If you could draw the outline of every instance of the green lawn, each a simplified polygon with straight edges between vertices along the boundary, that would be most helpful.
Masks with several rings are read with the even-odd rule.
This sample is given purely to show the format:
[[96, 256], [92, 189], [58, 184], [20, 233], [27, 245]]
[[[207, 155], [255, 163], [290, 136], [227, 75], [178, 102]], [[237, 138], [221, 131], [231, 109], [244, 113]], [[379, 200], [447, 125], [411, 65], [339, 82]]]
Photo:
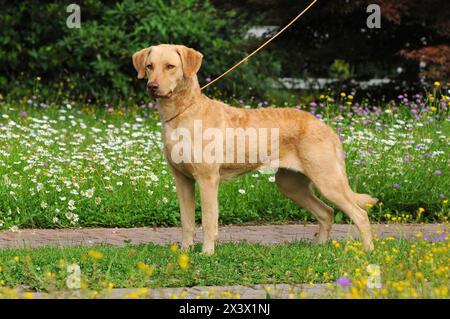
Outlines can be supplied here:
[[0, 249], [0, 284], [8, 287], [27, 286], [33, 289], [47, 291], [66, 290], [67, 265], [75, 263], [81, 267], [82, 288], [103, 291], [107, 287], [169, 287], [221, 285], [244, 285], [286, 283], [290, 284], [307, 283], [335, 283], [339, 278], [350, 279], [353, 297], [370, 293], [365, 286], [368, 276], [368, 264], [377, 264], [380, 268], [384, 291], [379, 290], [380, 297], [431, 296], [445, 297], [445, 286], [448, 292], [450, 271], [448, 264], [450, 253], [450, 243], [444, 233], [437, 237], [422, 239], [414, 242], [389, 238], [376, 242], [376, 250], [371, 253], [364, 252], [358, 241], [333, 242], [327, 245], [320, 245], [308, 242], [297, 242], [289, 244], [267, 246], [243, 243], [218, 245], [216, 254], [212, 257], [201, 254], [199, 245], [194, 250], [186, 255], [174, 246], [141, 245], [135, 246], [129, 245], [121, 248], [104, 246], [86, 247], [22, 249]]

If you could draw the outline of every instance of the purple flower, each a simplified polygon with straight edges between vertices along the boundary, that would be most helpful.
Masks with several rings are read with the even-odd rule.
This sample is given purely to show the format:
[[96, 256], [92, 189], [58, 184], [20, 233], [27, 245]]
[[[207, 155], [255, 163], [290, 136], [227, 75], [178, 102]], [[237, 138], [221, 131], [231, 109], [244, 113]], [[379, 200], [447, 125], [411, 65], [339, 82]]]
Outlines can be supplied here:
[[111, 107], [106, 110], [110, 113], [114, 112], [113, 111], [113, 107], [112, 109]]
[[309, 105], [312, 107], [316, 107], [317, 105], [317, 103], [313, 101], [314, 102], [310, 102]]
[[352, 282], [350, 278], [346, 277], [339, 277], [341, 278], [337, 279], [336, 283], [342, 287], [348, 287], [352, 285]]
[[443, 173], [439, 170], [435, 170], [434, 174], [436, 175], [440, 175]]
[[316, 118], [321, 119], [323, 119], [323, 115], [321, 114], [316, 114]]
[[297, 109], [301, 109], [301, 105], [296, 105], [295, 108]]
[[394, 183], [393, 186], [395, 189], [399, 189], [400, 187], [401, 186], [397, 183]]
[[26, 117], [27, 116], [27, 112], [26, 111], [22, 111], [21, 114], [22, 117]]
[[343, 142], [344, 142], [344, 136], [340, 135], [339, 138], [340, 141]]
[[207, 77], [206, 80], [206, 82], [211, 82], [211, 78], [209, 77]]
[[447, 236], [447, 232], [445, 232], [439, 235], [432, 235], [428, 234], [424, 235], [424, 239], [430, 242], [438, 242], [443, 241], [445, 240]]

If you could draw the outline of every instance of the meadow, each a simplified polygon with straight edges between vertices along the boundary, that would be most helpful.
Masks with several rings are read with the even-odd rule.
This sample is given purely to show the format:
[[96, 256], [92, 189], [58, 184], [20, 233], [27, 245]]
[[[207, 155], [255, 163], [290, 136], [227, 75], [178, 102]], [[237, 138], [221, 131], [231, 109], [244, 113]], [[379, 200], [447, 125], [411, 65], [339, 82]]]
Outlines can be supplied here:
[[[133, 103], [129, 101], [112, 105], [60, 99], [51, 102], [37, 94], [18, 98], [0, 97], [0, 230], [28, 228], [170, 226], [179, 224], [179, 212], [174, 183], [163, 157], [160, 125], [155, 105], [151, 102]], [[450, 176], [448, 168], [450, 163], [450, 101], [446, 88], [436, 82], [432, 87], [413, 95], [403, 94], [393, 101], [370, 101], [366, 99], [355, 102], [353, 91], [323, 94], [310, 101], [285, 106], [306, 110], [332, 126], [340, 136], [345, 149], [347, 170], [352, 188], [358, 192], [369, 193], [381, 200], [376, 206], [368, 209], [372, 222], [446, 222], [449, 216]], [[312, 216], [281, 195], [274, 184], [274, 176], [257, 171], [236, 180], [222, 184], [220, 190], [220, 224], [255, 223], [309, 222], [314, 220]], [[270, 102], [232, 99], [228, 103], [245, 108], [272, 106]], [[341, 212], [337, 212], [335, 222], [340, 223], [349, 221]], [[197, 221], [200, 221], [200, 209], [197, 195]]]

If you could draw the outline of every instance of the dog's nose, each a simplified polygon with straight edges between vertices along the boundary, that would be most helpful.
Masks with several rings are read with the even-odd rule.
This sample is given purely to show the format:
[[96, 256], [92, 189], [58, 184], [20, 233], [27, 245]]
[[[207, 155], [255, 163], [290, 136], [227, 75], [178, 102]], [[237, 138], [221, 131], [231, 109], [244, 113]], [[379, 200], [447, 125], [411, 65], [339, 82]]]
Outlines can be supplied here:
[[149, 82], [147, 85], [148, 89], [153, 90], [151, 91], [156, 91], [159, 87], [159, 85], [155, 82]]

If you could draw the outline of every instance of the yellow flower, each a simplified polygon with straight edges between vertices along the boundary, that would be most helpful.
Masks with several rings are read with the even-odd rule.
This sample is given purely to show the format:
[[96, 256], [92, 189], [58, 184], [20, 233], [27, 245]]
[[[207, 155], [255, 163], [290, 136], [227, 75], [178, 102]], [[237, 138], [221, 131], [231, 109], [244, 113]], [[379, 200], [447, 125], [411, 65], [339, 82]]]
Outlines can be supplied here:
[[425, 209], [421, 207], [418, 209], [418, 213], [420, 213], [420, 214], [424, 212], [425, 210]]
[[137, 266], [138, 268], [139, 269], [145, 272], [148, 276], [152, 276], [155, 270], [155, 268], [148, 265], [141, 261], [142, 262], [139, 262]]
[[340, 246], [339, 242], [335, 241], [337, 240], [332, 240], [333, 247], [334, 246], [337, 248], [341, 247]]
[[444, 206], [448, 204], [448, 199], [444, 199], [442, 202], [442, 203]]
[[27, 292], [23, 293], [23, 298], [26, 299], [32, 299], [34, 298], [34, 294], [31, 292]]
[[438, 87], [442, 84], [438, 81], [435, 81], [434, 84], [435, 87]]
[[422, 280], [424, 279], [424, 275], [420, 272], [417, 272], [415, 275], [417, 279]]
[[14, 256], [14, 258], [13, 258], [16, 263], [20, 261], [20, 257], [18, 256]]
[[189, 256], [185, 254], [183, 254], [179, 256], [179, 262], [178, 260], [179, 265], [182, 270], [186, 270], [189, 266]]
[[346, 93], [342, 92], [340, 94], [341, 97], [345, 97], [346, 95]]
[[352, 100], [353, 98], [353, 96], [349, 94], [347, 97], [348, 97], [348, 99]]
[[438, 109], [436, 107], [432, 106], [431, 105], [430, 110], [432, 112], [434, 112]]
[[95, 259], [99, 260], [103, 258], [103, 254], [100, 252], [94, 250], [91, 250], [88, 252], [88, 256]]
[[170, 246], [170, 250], [175, 253], [176, 251], [177, 253], [178, 248], [177, 244], [173, 244]]
[[41, 79], [40, 75], [39, 77], [38, 75], [36, 78], [37, 81], [40, 81]]

